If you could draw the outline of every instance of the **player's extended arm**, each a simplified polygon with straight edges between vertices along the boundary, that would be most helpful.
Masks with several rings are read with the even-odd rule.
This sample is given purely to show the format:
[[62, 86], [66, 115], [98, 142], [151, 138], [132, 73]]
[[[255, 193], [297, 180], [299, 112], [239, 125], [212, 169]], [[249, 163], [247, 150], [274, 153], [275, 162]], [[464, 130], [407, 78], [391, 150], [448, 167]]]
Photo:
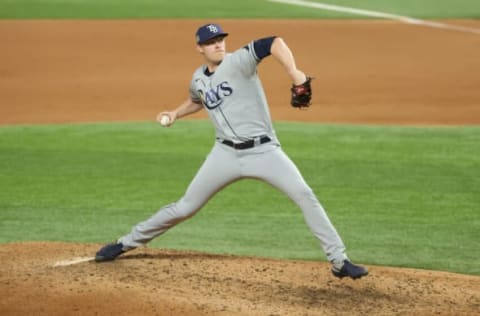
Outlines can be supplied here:
[[301, 71], [297, 68], [294, 57], [290, 49], [282, 38], [276, 37], [273, 42], [271, 48], [271, 55], [275, 57], [280, 63], [284, 68], [291, 79], [294, 85], [298, 85], [303, 83], [307, 80], [307, 76]]
[[312, 78], [306, 76], [304, 72], [300, 71], [296, 66], [295, 60], [291, 51], [282, 38], [276, 37], [273, 42], [271, 48], [271, 55], [275, 57], [282, 65], [290, 77], [293, 83], [291, 89], [291, 105], [296, 108], [308, 108], [311, 103], [312, 93], [311, 82]]
[[190, 96], [187, 100], [186, 100], [179, 106], [174, 110], [172, 111], [161, 112], [157, 117], [157, 121], [160, 122], [163, 115], [168, 115], [170, 119], [168, 124], [167, 126], [171, 125], [178, 119], [193, 113], [197, 112], [203, 108], [202, 104], [201, 103], [197, 103], [192, 100]]

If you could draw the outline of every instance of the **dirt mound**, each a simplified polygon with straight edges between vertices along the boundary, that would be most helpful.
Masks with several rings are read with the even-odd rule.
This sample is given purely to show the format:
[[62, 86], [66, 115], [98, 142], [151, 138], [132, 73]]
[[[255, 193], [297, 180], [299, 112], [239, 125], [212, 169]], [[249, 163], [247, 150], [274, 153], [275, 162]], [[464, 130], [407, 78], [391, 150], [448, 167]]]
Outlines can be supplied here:
[[0, 245], [0, 314], [6, 315], [346, 315], [474, 315], [480, 308], [480, 277], [452, 273], [369, 266], [370, 276], [360, 280], [338, 280], [332, 276], [327, 263], [216, 255], [202, 253], [143, 248], [130, 252], [114, 262], [98, 264], [90, 261], [64, 266], [54, 266], [61, 261], [89, 257], [101, 246], [96, 244], [58, 243], [36, 242], [32, 243], [14, 243]]

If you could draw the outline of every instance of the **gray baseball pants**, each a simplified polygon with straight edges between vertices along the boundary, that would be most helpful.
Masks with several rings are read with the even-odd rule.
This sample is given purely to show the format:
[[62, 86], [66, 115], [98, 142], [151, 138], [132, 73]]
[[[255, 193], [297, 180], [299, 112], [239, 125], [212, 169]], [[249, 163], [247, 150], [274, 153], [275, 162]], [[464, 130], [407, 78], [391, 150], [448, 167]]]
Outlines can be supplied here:
[[344, 244], [312, 190], [305, 181], [296, 166], [283, 151], [279, 145], [273, 142], [261, 145], [250, 149], [238, 150], [217, 142], [187, 189], [184, 195], [179, 201], [165, 206], [148, 219], [134, 226], [130, 233], [118, 239], [127, 249], [142, 246], [184, 220], [196, 214], [213, 195], [229, 184], [243, 178], [253, 178], [265, 181], [289, 196], [301, 209], [307, 224], [311, 231], [318, 240], [329, 261], [339, 266], [347, 258]]

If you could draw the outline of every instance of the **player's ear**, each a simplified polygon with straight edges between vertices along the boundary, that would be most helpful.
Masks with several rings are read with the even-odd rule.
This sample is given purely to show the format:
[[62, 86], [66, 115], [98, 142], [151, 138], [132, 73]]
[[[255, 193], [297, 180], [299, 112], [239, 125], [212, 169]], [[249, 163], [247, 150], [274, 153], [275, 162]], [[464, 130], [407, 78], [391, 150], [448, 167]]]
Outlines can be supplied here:
[[204, 51], [202, 46], [197, 44], [196, 46], [197, 50], [201, 55], [202, 53], [203, 55]]

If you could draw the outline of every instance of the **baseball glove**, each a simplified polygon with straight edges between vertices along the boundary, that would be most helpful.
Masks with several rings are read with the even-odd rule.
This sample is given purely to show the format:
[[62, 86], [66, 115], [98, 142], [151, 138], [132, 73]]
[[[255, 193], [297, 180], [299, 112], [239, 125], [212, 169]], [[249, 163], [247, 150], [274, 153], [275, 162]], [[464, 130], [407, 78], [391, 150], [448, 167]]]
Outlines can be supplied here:
[[310, 106], [311, 96], [312, 98], [311, 82], [312, 78], [311, 77], [307, 77], [306, 81], [304, 83], [297, 85], [292, 85], [291, 90], [291, 105], [296, 108], [306, 108]]

